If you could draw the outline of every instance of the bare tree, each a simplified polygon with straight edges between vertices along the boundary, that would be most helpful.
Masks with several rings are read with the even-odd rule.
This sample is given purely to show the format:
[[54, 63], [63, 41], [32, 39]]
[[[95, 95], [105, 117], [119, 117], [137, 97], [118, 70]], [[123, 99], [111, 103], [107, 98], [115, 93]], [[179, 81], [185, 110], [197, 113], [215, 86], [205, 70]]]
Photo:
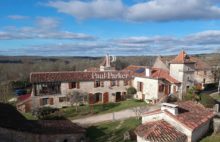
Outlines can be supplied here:
[[4, 83], [6, 84], [0, 84], [0, 102], [7, 103], [9, 98], [10, 98], [12, 94], [11, 89], [11, 87], [9, 83]]
[[84, 104], [85, 103], [87, 99], [87, 95], [88, 95], [86, 92], [74, 91], [72, 92], [68, 95], [70, 102], [71, 106], [75, 106], [76, 112], [78, 112], [78, 107], [82, 102]]
[[140, 119], [142, 114], [145, 112], [147, 112], [149, 108], [145, 106], [142, 106], [138, 107], [133, 107], [132, 110], [135, 114], [136, 115], [136, 119]]

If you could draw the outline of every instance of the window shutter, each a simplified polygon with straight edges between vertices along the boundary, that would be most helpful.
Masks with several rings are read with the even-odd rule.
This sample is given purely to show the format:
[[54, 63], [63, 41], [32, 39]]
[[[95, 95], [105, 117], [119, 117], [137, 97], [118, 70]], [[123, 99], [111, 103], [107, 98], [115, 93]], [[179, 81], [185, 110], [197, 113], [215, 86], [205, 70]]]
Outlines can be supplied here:
[[94, 104], [94, 97], [92, 93], [89, 93], [89, 104]]
[[104, 87], [104, 81], [101, 81], [101, 87]]
[[80, 82], [77, 82], [77, 89], [80, 89]]
[[40, 106], [44, 105], [43, 104], [43, 99], [40, 99]]
[[72, 83], [69, 83], [69, 89], [72, 89], [73, 88]]
[[119, 82], [120, 83], [118, 79], [117, 81], [117, 86], [119, 86]]
[[49, 104], [52, 105], [54, 104], [53, 99], [54, 98], [50, 98], [49, 100]]
[[96, 88], [96, 81], [94, 81], [94, 88]]

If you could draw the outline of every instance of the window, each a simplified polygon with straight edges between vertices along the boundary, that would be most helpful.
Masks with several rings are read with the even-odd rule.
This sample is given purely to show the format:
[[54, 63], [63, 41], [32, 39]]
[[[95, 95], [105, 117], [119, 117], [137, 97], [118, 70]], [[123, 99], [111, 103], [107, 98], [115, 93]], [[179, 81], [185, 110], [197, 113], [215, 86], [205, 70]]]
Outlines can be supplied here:
[[127, 86], [129, 84], [128, 81], [129, 80], [124, 80], [124, 86]]
[[206, 81], [205, 77], [203, 80], [203, 83], [207, 82]]
[[48, 98], [44, 98], [42, 99], [43, 105], [47, 105], [48, 103], [49, 98], [48, 100]]
[[72, 82], [70, 83], [69, 84], [69, 89], [73, 89], [77, 87], [77, 83], [76, 82]]
[[104, 81], [101, 81], [100, 84], [101, 87], [104, 87]]
[[80, 87], [80, 82], [70, 82], [69, 85], [69, 89], [75, 89], [75, 88], [79, 89]]
[[67, 100], [67, 98], [65, 97], [59, 97], [59, 102], [66, 102]]
[[141, 92], [143, 91], [143, 82], [137, 82], [137, 90]]
[[49, 104], [49, 98], [44, 98], [40, 99], [40, 105], [43, 106], [41, 105], [45, 105]]
[[39, 84], [37, 88], [35, 89], [37, 90], [38, 87], [39, 89], [39, 90], [35, 92], [38, 93], [35, 95], [46, 95], [59, 94], [60, 92], [60, 83], [46, 83], [44, 84]]
[[95, 87], [100, 87], [101, 86], [101, 82], [99, 81], [95, 81], [94, 86]]
[[190, 77], [188, 75], [187, 80], [188, 81], [190, 81]]
[[116, 81], [114, 80], [112, 81], [111, 82], [111, 86], [116, 86]]

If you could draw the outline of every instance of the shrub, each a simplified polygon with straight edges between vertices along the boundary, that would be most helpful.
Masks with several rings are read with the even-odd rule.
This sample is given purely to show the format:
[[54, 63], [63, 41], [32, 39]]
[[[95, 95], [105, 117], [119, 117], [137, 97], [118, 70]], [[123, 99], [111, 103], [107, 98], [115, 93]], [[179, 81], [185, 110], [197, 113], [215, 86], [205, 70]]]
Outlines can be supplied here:
[[203, 94], [202, 96], [201, 94], [201, 101], [200, 99], [201, 104], [202, 104], [206, 107], [211, 108], [215, 105], [215, 101], [211, 96]]
[[129, 87], [127, 90], [127, 94], [129, 95], [133, 95], [137, 93], [137, 90], [133, 87]]
[[34, 111], [33, 114], [39, 119], [44, 119], [50, 117], [50, 115], [55, 114], [55, 112], [58, 112], [59, 110], [55, 108], [47, 107], [44, 107], [40, 108]]
[[177, 97], [173, 95], [169, 95], [167, 98], [167, 102], [170, 103], [178, 101], [178, 98]]
[[200, 96], [198, 91], [194, 85], [193, 87], [192, 87], [188, 90], [187, 94], [183, 96], [183, 100], [187, 101], [190, 100], [195, 101], [199, 101], [200, 100]]

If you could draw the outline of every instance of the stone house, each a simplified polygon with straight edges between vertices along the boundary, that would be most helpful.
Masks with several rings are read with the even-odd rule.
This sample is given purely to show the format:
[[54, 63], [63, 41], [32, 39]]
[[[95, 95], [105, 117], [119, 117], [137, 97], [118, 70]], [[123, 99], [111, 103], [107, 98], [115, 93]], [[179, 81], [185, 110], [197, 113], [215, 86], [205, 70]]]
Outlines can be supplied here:
[[152, 68], [141, 66], [136, 66], [133, 65], [129, 66], [124, 70], [131, 71], [133, 76], [132, 86], [137, 89], [137, 93], [135, 96], [136, 99], [141, 99], [146, 101], [147, 102], [151, 102], [155, 103], [159, 101], [159, 99], [164, 98], [162, 97], [167, 96], [170, 94], [176, 94], [180, 86], [180, 82], [170, 76], [169, 72], [163, 69], [159, 68]]
[[185, 102], [180, 102], [176, 104], [172, 104], [166, 103], [161, 104], [161, 109], [160, 109], [145, 113], [142, 116], [142, 124], [135, 129], [135, 132], [137, 136], [137, 142], [151, 142], [155, 141], [160, 142], [166, 141], [167, 142], [196, 142], [202, 138], [208, 131], [210, 127], [211, 121], [214, 116], [214, 112], [210, 109], [206, 108], [202, 105], [191, 101], [187, 101]]
[[179, 81], [181, 84], [179, 91], [179, 98], [183, 98], [181, 97], [186, 94], [188, 89], [193, 86], [194, 86], [195, 80], [194, 82], [195, 63], [184, 51], [181, 51], [178, 56], [177, 56], [172, 60], [171, 60], [169, 64], [170, 64], [170, 75]]
[[119, 71], [87, 72], [82, 72], [49, 72], [31, 73], [30, 80], [33, 86], [32, 95], [31, 93], [33, 107], [51, 106], [60, 108], [66, 106], [70, 106], [70, 101], [69, 103], [68, 96], [74, 91], [84, 92], [88, 93], [89, 97], [89, 103], [93, 104], [94, 103], [102, 103], [115, 102], [123, 100], [126, 94], [126, 90], [130, 85], [130, 81], [131, 79], [129, 73], [124, 71]]
[[179, 98], [181, 99], [183, 95], [185, 95], [188, 89], [193, 86], [195, 85], [200, 88], [203, 89], [206, 84], [214, 83], [214, 75], [213, 75], [211, 67], [206, 63], [200, 59], [187, 55], [188, 54], [184, 51], [181, 51], [174, 59], [168, 58], [157, 57], [153, 66], [153, 68], [157, 68], [157, 67], [161, 68], [170, 72], [170, 75], [181, 83], [181, 85], [179, 88]]

